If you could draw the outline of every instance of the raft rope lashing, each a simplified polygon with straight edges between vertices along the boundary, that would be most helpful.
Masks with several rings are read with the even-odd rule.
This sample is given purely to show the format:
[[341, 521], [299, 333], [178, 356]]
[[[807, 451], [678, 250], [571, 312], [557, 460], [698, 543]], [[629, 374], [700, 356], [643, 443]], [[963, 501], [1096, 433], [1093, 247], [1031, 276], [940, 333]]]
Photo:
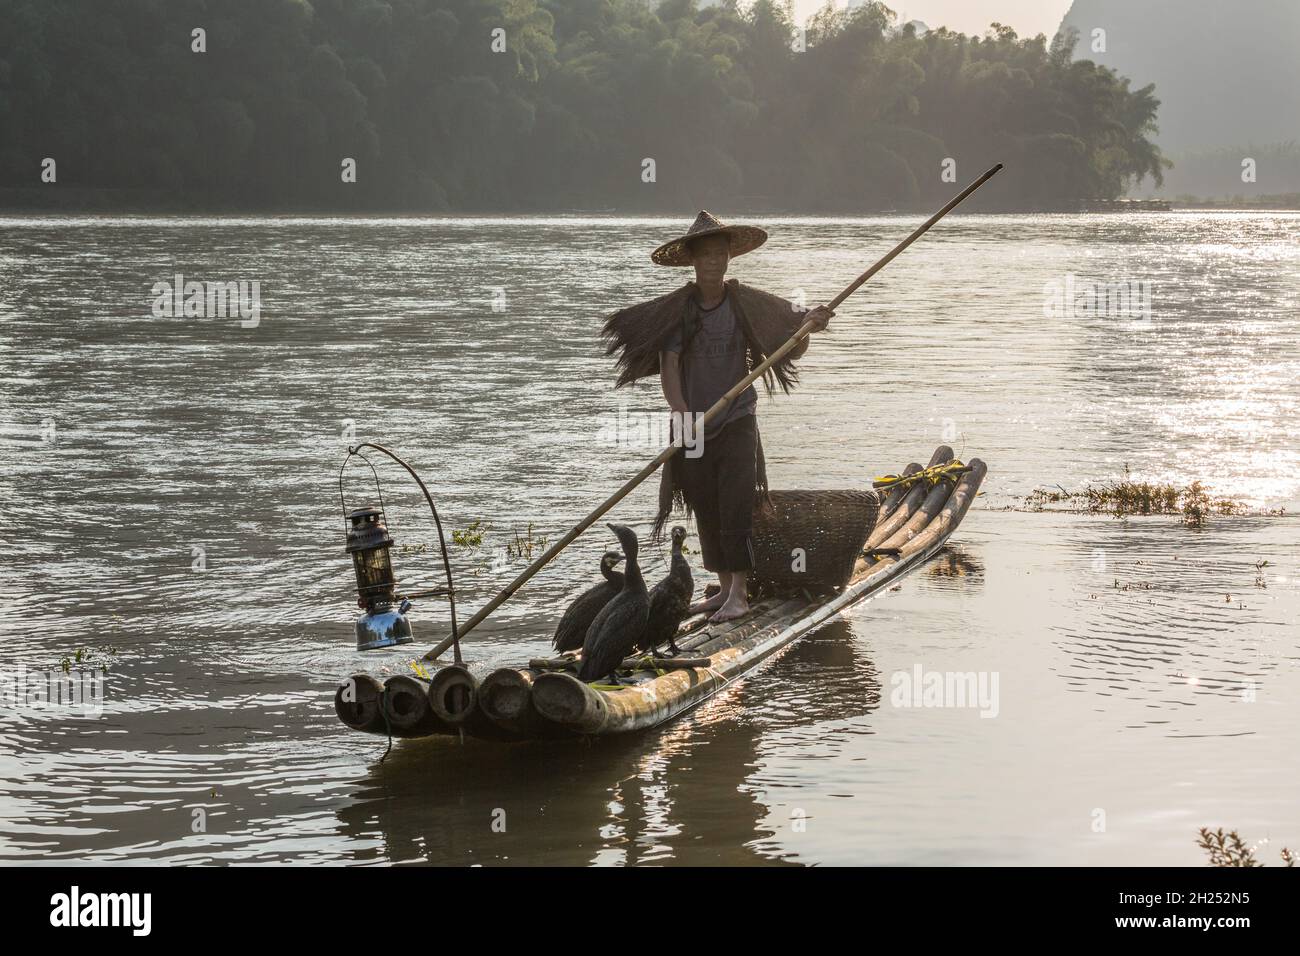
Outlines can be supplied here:
[[925, 468], [907, 476], [891, 475], [882, 476], [873, 480], [872, 488], [876, 490], [908, 485], [923, 480], [932, 487], [942, 480], [957, 481], [959, 477], [971, 471], [971, 467], [964, 464], [957, 458], [952, 461]]
[[387, 704], [388, 691], [386, 687], [381, 689], [379, 697], [379, 704], [381, 713], [384, 719], [385, 728], [387, 736], [387, 748], [379, 760], [381, 764], [385, 761], [392, 749], [393, 743], [393, 739]]
[[648, 654], [637, 660], [636, 665], [628, 670], [634, 672], [637, 670], [653, 670], [657, 676], [662, 676], [667, 672], [659, 667], [656, 662], [657, 659], [651, 655]]
[[[648, 655], [637, 662], [637, 666], [631, 667], [619, 667], [615, 672], [631, 674], [641, 670], [654, 670], [658, 678], [664, 676], [667, 672], [654, 666], [643, 666], [653, 659]], [[622, 690], [635, 685], [631, 684], [622, 684], [614, 685], [598, 682], [592, 682], [587, 685], [598, 691], [615, 691]]]
[[721, 686], [717, 688], [715, 692], [720, 691], [729, 685], [733, 681], [711, 666], [703, 669], [721, 682]]
[[865, 549], [862, 553], [862, 557], [874, 558], [878, 560], [887, 557], [896, 559], [902, 556], [902, 548], [878, 548]]

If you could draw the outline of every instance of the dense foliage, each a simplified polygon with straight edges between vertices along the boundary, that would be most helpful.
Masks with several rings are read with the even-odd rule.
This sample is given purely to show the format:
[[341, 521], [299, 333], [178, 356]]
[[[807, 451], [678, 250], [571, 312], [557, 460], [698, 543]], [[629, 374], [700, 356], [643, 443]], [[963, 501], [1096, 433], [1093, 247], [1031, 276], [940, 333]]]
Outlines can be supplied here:
[[[373, 209], [442, 210], [734, 208], [741, 203], [814, 211], [902, 208], [952, 195], [941, 166], [950, 157], [962, 184], [998, 160], [1015, 172], [994, 183], [984, 201], [1020, 205], [1119, 195], [1130, 182], [1161, 177], [1162, 158], [1150, 139], [1158, 103], [1150, 87], [1134, 90], [1112, 71], [1071, 58], [1071, 40], [1022, 39], [997, 24], [981, 39], [939, 30], [918, 38], [880, 3], [819, 15], [809, 23], [802, 51], [785, 8], [763, 0], [741, 11], [731, 2], [701, 10], [685, 0], [479, 0], [0, 0], [0, 185], [12, 204], [18, 187], [42, 204], [90, 190], [111, 204], [261, 209]], [[39, 182], [44, 157], [57, 159], [57, 185]], [[357, 160], [357, 183], [342, 183], [343, 158]], [[191, 30], [206, 30], [206, 52], [192, 52]], [[505, 52], [491, 50], [495, 28], [505, 28]], [[655, 182], [643, 182], [644, 159], [655, 160]]]

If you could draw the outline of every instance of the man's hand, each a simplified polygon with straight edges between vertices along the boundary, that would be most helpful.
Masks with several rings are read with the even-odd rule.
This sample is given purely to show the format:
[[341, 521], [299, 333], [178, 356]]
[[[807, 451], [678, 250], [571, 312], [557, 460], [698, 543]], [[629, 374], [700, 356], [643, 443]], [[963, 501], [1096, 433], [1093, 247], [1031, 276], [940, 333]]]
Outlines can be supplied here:
[[825, 306], [818, 306], [804, 313], [803, 318], [805, 324], [810, 321], [815, 323], [814, 327], [812, 331], [817, 332], [825, 329], [834, 312]]

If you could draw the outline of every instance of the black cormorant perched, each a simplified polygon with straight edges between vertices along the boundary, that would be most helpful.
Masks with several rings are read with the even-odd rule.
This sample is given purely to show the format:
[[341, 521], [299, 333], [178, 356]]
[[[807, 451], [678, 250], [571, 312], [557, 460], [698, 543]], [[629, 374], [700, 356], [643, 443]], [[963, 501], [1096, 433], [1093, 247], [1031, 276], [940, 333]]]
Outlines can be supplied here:
[[655, 655], [658, 646], [666, 641], [669, 646], [669, 652], [674, 655], [680, 653], [675, 641], [680, 624], [687, 614], [693, 592], [693, 579], [689, 564], [681, 550], [686, 537], [686, 528], [676, 525], [671, 531], [672, 555], [669, 574], [650, 590], [648, 624], [639, 647]]
[[608, 524], [619, 540], [626, 560], [623, 588], [597, 615], [586, 633], [578, 678], [585, 682], [592, 682], [608, 675], [609, 683], [617, 683], [616, 671], [623, 659], [631, 653], [643, 636], [648, 619], [649, 603], [647, 590], [637, 561], [638, 543], [636, 534], [626, 525]]
[[600, 564], [600, 571], [605, 580], [585, 591], [572, 602], [558, 623], [553, 640], [553, 646], [557, 652], [575, 651], [581, 648], [590, 625], [601, 609], [622, 590], [625, 575], [615, 569], [615, 565], [623, 559], [623, 555], [616, 551], [610, 550], [603, 555]]

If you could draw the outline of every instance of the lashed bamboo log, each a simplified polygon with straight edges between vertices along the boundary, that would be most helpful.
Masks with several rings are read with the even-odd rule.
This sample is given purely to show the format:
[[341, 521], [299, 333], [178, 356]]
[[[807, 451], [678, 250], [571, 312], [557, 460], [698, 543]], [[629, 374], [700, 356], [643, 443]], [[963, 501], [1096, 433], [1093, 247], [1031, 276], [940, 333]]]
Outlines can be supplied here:
[[905, 551], [909, 542], [927, 528], [935, 516], [939, 513], [959, 482], [951, 479], [943, 478], [928, 489], [924, 500], [913, 516], [891, 535], [875, 546], [881, 548], [897, 548]]
[[969, 462], [971, 471], [961, 477], [952, 493], [945, 502], [943, 509], [927, 527], [903, 546], [904, 553], [927, 553], [935, 549], [936, 545], [942, 544], [947, 535], [961, 523], [977, 495], [987, 472], [987, 465], [977, 457]]
[[918, 483], [907, 488], [900, 502], [886, 519], [878, 523], [868, 538], [863, 550], [879, 546], [879, 544], [905, 524], [918, 510], [927, 493], [927, 487], [922, 483]]
[[387, 725], [394, 736], [405, 737], [426, 736], [438, 733], [451, 733], [451, 728], [434, 714], [429, 706], [426, 682], [405, 674], [399, 674], [388, 678], [384, 685], [384, 696]]
[[[918, 481], [911, 484], [891, 489], [889, 493], [902, 492], [895, 507], [888, 516], [879, 518], [876, 526], [868, 537], [865, 547], [868, 549], [878, 547], [912, 518], [928, 495], [928, 485], [923, 481]], [[926, 467], [932, 467], [953, 460], [953, 452], [949, 446], [941, 445], [934, 452]], [[904, 470], [904, 475], [914, 474], [922, 468], [914, 463]]]
[[473, 713], [477, 705], [478, 678], [467, 666], [452, 664], [440, 668], [434, 673], [428, 685], [426, 694], [430, 708], [441, 721], [453, 726], [464, 723]]
[[482, 717], [491, 722], [502, 732], [518, 739], [556, 737], [566, 733], [563, 729], [544, 719], [537, 713], [531, 698], [534, 675], [531, 671], [512, 668], [500, 668], [485, 677], [478, 687], [478, 707]]
[[500, 668], [488, 675], [479, 686], [478, 693], [479, 707], [494, 721], [516, 721], [522, 718], [531, 705], [530, 699], [533, 676], [530, 672], [514, 668]]
[[699, 653], [704, 646], [756, 621], [764, 622], [776, 619], [793, 612], [808, 604], [807, 599], [797, 598], [782, 599], [778, 598], [768, 598], [751, 606], [750, 613], [740, 618], [717, 624], [711, 624], [684, 640], [679, 640], [679, 646], [684, 652]]
[[348, 678], [337, 688], [334, 699], [336, 714], [343, 723], [354, 730], [369, 732], [377, 732], [383, 730], [383, 715], [380, 710], [380, 701], [384, 686], [370, 674], [360, 673]]
[[[891, 514], [911, 489], [911, 485], [899, 484], [889, 489], [881, 503], [878, 515], [877, 527]], [[902, 473], [902, 477], [907, 477], [921, 470], [922, 466], [918, 463], [913, 462], [908, 464]]]

